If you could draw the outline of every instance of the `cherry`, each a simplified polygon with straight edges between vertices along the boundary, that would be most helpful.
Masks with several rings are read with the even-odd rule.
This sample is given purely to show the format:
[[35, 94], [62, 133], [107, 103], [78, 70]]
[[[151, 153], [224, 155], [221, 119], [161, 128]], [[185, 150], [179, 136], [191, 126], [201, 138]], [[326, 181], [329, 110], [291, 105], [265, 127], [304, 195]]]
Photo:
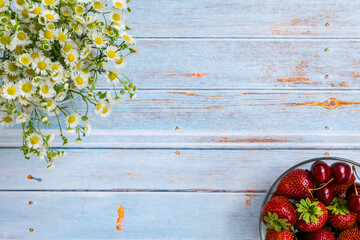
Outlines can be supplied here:
[[[347, 190], [346, 192], [346, 196], [348, 196], [355, 193], [355, 188], [354, 186], [350, 186]], [[358, 192], [360, 192], [360, 183], [355, 183], [356, 187]]]
[[331, 168], [331, 173], [335, 183], [340, 184], [346, 183], [349, 179], [351, 174], [351, 167], [346, 163], [341, 162], [337, 162], [333, 164], [332, 164], [330, 168]]
[[335, 196], [335, 191], [332, 184], [330, 184], [320, 189], [315, 191], [315, 195], [320, 201], [326, 205], [329, 205], [331, 203]]
[[328, 164], [322, 161], [317, 161], [313, 163], [310, 170], [310, 173], [314, 181], [319, 184], [325, 183], [329, 181], [331, 177], [331, 169], [328, 165]]
[[347, 197], [348, 203], [349, 208], [354, 212], [359, 213], [360, 211], [360, 195], [356, 195], [356, 193], [354, 193], [352, 194]]

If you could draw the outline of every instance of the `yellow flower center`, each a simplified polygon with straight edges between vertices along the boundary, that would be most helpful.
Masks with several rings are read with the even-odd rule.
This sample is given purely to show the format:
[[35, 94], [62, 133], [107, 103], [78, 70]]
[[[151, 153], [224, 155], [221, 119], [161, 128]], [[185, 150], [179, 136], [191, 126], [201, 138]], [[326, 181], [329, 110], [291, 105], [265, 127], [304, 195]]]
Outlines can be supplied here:
[[40, 77], [36, 77], [32, 80], [36, 83], [37, 83], [42, 79]]
[[95, 23], [91, 23], [87, 25], [87, 28], [92, 29], [94, 29], [96, 27]]
[[45, 85], [41, 87], [41, 91], [45, 94], [49, 93], [49, 87]]
[[59, 41], [62, 42], [66, 41], [67, 38], [65, 34], [63, 33], [59, 33], [58, 36]]
[[34, 75], [34, 70], [32, 69], [26, 69], [25, 72], [29, 75]]
[[30, 138], [30, 143], [33, 145], [37, 144], [39, 142], [39, 138], [35, 136], [34, 136]]
[[[3, 118], [3, 121], [7, 123], [8, 123], [12, 122], [12, 118], [8, 116], [7, 116]], [[2, 0], [0, 0], [0, 1], [1, 1]]]
[[100, 102], [96, 104], [96, 110], [102, 109], [101, 108], [102, 104], [100, 103], [102, 102]]
[[45, 70], [47, 66], [46, 62], [44, 61], [40, 61], [37, 63], [37, 67], [41, 70]]
[[31, 56], [34, 60], [35, 59], [39, 57], [39, 54], [34, 52], [32, 54], [31, 52]]
[[123, 4], [120, 2], [116, 2], [115, 5], [116, 7], [121, 8], [123, 7]]
[[44, 37], [47, 39], [52, 39], [53, 37], [53, 33], [51, 31], [47, 31], [44, 33]]
[[26, 34], [21, 32], [17, 34], [17, 38], [22, 41], [26, 39]]
[[116, 59], [115, 63], [120, 65], [121, 64], [123, 63], [123, 59], [121, 58], [117, 60]]
[[105, 106], [102, 111], [103, 115], [104, 114], [108, 112], [108, 108], [109, 107]]
[[30, 63], [30, 59], [29, 58], [24, 56], [25, 57], [21, 57], [20, 62], [25, 65], [28, 65]]
[[95, 38], [95, 42], [97, 45], [101, 45], [103, 43], [103, 39], [101, 37], [97, 37]]
[[24, 5], [25, 3], [25, 1], [23, 0], [16, 0], [16, 3], [20, 6]]
[[78, 5], [75, 9], [76, 13], [78, 14], [82, 14], [84, 12], [84, 8], [80, 5]]
[[120, 14], [116, 13], [114, 15], [113, 13], [112, 19], [115, 21], [120, 21], [121, 17]]
[[108, 77], [110, 80], [115, 80], [117, 78], [117, 74], [114, 72], [109, 72]]
[[114, 50], [110, 50], [107, 52], [107, 56], [110, 58], [115, 58], [116, 56], [116, 52]]
[[48, 13], [48, 14], [45, 15], [48, 20], [53, 21], [55, 18], [53, 14]]
[[37, 15], [41, 14], [42, 9], [40, 8], [35, 8], [33, 11], [33, 13]]
[[8, 67], [10, 71], [17, 71], [18, 69], [17, 65], [15, 63], [11, 62], [12, 63], [9, 63]]
[[22, 51], [22, 47], [21, 46], [17, 46], [15, 49], [16, 54], [21, 55]]
[[78, 85], [83, 85], [84, 81], [84, 79], [80, 76], [76, 77], [76, 80], [75, 80]]
[[44, 3], [48, 5], [54, 5], [55, 4], [54, 0], [45, 0]]
[[22, 15], [24, 18], [28, 18], [29, 14], [28, 16], [28, 12], [25, 8], [22, 12]]
[[22, 90], [23, 92], [28, 93], [32, 90], [32, 85], [30, 83], [26, 83], [22, 85]]
[[95, 9], [101, 9], [101, 7], [102, 7], [100, 2], [95, 2], [93, 5]]
[[20, 99], [25, 101], [26, 100], [28, 99], [24, 96], [20, 96]]
[[[8, 36], [4, 35], [0, 38], [0, 42], [4, 45], [9, 45], [10, 43], [10, 38]], [[1, 1], [3, 0], [0, 0]]]
[[49, 107], [53, 105], [53, 101], [51, 100], [47, 100], [47, 107]]
[[13, 81], [17, 80], [17, 76], [14, 76], [7, 74], [7, 77], [9, 81]]
[[69, 44], [65, 44], [63, 48], [64, 53], [65, 52], [69, 52], [72, 48], [73, 47]]
[[77, 65], [77, 69], [80, 69], [81, 65], [81, 63], [80, 61]]
[[132, 39], [127, 35], [123, 35], [123, 37], [126, 41], [130, 41]]
[[4, 4], [5, 6], [4, 0], [0, 0], [0, 8], [4, 7]]
[[67, 56], [67, 60], [70, 62], [74, 62], [75, 58], [75, 55], [72, 53], [71, 53]]
[[57, 64], [53, 64], [51, 67], [51, 69], [52, 71], [59, 70], [59, 66]]
[[12, 96], [16, 94], [16, 92], [17, 92], [15, 87], [10, 87], [7, 89], [7, 93]]
[[[55, 28], [55, 27], [52, 23], [48, 23], [50, 24], [47, 24], [47, 29], [50, 30], [54, 30]], [[50, 19], [49, 18], [49, 20], [50, 20]]]
[[71, 115], [68, 119], [68, 123], [70, 123], [70, 124], [75, 122], [76, 121], [76, 117], [73, 115]]

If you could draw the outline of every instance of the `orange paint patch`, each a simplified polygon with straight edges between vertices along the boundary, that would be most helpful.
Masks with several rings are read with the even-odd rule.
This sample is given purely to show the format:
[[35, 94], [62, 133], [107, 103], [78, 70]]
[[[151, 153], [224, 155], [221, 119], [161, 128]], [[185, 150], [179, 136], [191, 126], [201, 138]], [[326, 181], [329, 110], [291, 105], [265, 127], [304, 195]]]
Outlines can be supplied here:
[[219, 105], [215, 105], [217, 106], [203, 107], [203, 109], [223, 109], [223, 107]]
[[348, 83], [346, 82], [341, 82], [340, 84], [339, 82], [339, 87], [348, 87]]
[[352, 74], [352, 76], [357, 78], [360, 77], [360, 74], [358, 74], [354, 72], [350, 73]]
[[246, 194], [245, 196], [249, 198], [250, 199], [246, 199], [245, 202], [245, 203], [247, 206], [251, 206], [251, 202], [252, 198], [253, 198], [257, 195], [253, 194]]
[[171, 92], [169, 93], [176, 94], [184, 95], [191, 96], [202, 96], [204, 95], [193, 94], [193, 93], [179, 92]]
[[203, 78], [202, 77], [207, 75], [207, 73], [202, 74], [198, 73], [193, 73], [189, 74], [186, 75], [199, 78]]
[[123, 230], [122, 229], [122, 224], [121, 226], [123, 219], [124, 221], [124, 208], [121, 204], [118, 210], [118, 218], [116, 224], [116, 229], [119, 231]]
[[224, 138], [218, 141], [219, 142], [241, 142], [248, 143], [265, 142], [287, 142], [287, 139], [275, 139], [271, 138], [261, 139], [251, 138], [253, 139], [232, 139]]
[[309, 78], [297, 77], [291, 77], [287, 78], [283, 77], [281, 78], [280, 79], [279, 77], [278, 82], [286, 83], [284, 82], [290, 82], [298, 84], [308, 84]]
[[261, 93], [249, 92], [245, 92], [241, 94], [244, 95], [273, 95], [277, 94], [281, 95], [286, 94], [290, 94], [288, 93], [281, 93], [283, 92], [275, 93]]
[[315, 102], [297, 103], [290, 103], [287, 105], [294, 106], [319, 106], [323, 107], [327, 109], [335, 109], [342, 106], [347, 105], [349, 105], [360, 104], [360, 102], [355, 102], [339, 101], [335, 99], [337, 98], [330, 98], [329, 101], [327, 100], [324, 102]]

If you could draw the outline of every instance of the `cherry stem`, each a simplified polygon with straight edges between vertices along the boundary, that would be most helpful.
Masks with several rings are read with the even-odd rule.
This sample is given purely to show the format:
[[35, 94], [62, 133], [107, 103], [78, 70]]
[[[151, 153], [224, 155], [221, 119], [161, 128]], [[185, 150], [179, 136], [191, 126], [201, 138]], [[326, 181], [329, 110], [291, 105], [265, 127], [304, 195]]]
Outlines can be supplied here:
[[360, 179], [357, 173], [355, 165], [354, 166], [353, 164], [352, 169], [358, 179], [360, 180]]
[[330, 183], [335, 179], [333, 178], [331, 178], [327, 183], [318, 188], [312, 189], [307, 189], [307, 191], [311, 194], [312, 198], [314, 198], [312, 192], [312, 191], [316, 191], [321, 189], [328, 185]]
[[358, 195], [358, 191], [355, 183], [353, 184], [354, 186], [356, 195]]

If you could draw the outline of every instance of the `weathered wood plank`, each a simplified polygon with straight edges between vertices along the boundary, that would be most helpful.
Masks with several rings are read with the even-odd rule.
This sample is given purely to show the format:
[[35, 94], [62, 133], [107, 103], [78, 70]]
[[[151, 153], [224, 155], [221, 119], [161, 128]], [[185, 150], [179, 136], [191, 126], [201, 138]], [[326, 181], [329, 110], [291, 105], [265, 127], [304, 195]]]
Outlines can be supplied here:
[[[127, 20], [128, 24], [134, 28], [134, 35], [142, 37], [260, 37], [280, 37], [331, 36], [335, 37], [354, 36], [359, 36], [360, 19], [356, 10], [360, 5], [357, 1], [335, 0], [284, 1], [278, 0], [230, 0], [226, 1], [214, 0], [181, 1], [167, 0], [158, 0], [156, 1], [134, 1], [129, 4], [133, 9]], [[329, 26], [324, 25], [329, 22]]]
[[[312, 158], [324, 156], [326, 152], [331, 156], [340, 156], [360, 162], [360, 150], [354, 150], [225, 150], [130, 150], [108, 149], [68, 149], [68, 156], [64, 159], [58, 159], [55, 164], [55, 168], [50, 170], [44, 167], [43, 163], [36, 158], [26, 161], [17, 149], [0, 149], [0, 190], [22, 189], [31, 190], [46, 190], [69, 189], [96, 190], [121, 191], [207, 191], [211, 192], [224, 191], [265, 191], [275, 179], [290, 167], [302, 161]], [[29, 174], [42, 181], [26, 179]]]
[[[176, 89], [214, 89], [283, 88], [308, 88], [348, 89], [359, 88], [360, 66], [360, 61], [355, 54], [360, 47], [360, 41], [342, 40], [231, 40], [179, 40], [139, 40], [138, 45], [139, 53], [131, 57], [124, 71], [141, 89], [161, 89], [165, 88]], [[102, 87], [109, 86], [105, 82]], [[328, 52], [323, 51], [327, 48]]]
[[[261, 202], [265, 194], [232, 194], [166, 193], [89, 193], [75, 192], [71, 193], [57, 192], [2, 192], [0, 196], [0, 237], [4, 239], [134, 239], [233, 239], [252, 240], [258, 238], [258, 216]], [[29, 228], [34, 228], [33, 232], [29, 232]], [[33, 201], [32, 206], [27, 203]]]

